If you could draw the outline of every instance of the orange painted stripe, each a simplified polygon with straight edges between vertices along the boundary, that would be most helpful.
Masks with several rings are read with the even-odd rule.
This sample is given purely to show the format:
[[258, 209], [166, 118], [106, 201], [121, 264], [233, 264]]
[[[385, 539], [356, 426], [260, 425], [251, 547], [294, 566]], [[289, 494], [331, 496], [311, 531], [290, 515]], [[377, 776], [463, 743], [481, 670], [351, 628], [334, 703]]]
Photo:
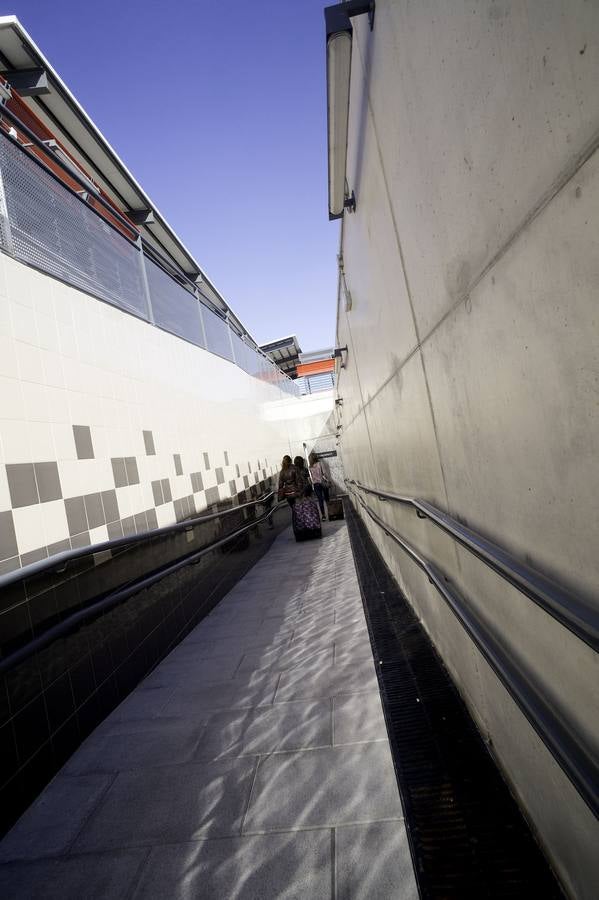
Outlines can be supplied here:
[[297, 365], [296, 370], [298, 376], [306, 376], [330, 372], [334, 372], [335, 362], [331, 357], [330, 359], [321, 360]]

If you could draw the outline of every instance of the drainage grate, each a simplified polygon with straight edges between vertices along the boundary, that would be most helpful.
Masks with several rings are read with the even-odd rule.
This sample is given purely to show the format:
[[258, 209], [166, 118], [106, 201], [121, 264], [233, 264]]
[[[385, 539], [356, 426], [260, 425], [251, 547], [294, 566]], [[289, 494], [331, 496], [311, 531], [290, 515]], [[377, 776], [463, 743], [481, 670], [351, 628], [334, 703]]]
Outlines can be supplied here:
[[433, 646], [395, 582], [350, 502], [345, 502], [345, 512], [371, 640], [376, 661], [384, 712], [421, 896], [425, 900], [481, 900], [485, 898], [564, 898], [561, 890]]

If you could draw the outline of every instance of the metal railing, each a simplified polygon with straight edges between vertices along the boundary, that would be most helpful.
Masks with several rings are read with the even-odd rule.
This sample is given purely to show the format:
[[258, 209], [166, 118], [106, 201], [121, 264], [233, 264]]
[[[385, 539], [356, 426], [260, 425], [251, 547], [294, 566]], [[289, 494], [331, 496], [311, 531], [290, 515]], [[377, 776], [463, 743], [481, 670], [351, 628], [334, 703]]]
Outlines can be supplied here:
[[[135, 227], [114, 208], [91, 183], [58, 156], [8, 108], [1, 107], [0, 116], [12, 125], [10, 133], [0, 129], [0, 248], [14, 258], [210, 352], [229, 360], [249, 374], [290, 394], [297, 395], [297, 386], [257, 347], [248, 343], [210, 302], [190, 278], [141, 238]], [[61, 170], [69, 181], [78, 184], [81, 190], [73, 190], [55, 171]], [[37, 151], [34, 155], [18, 137], [20, 132]], [[93, 207], [98, 203], [102, 212]]]
[[[573, 607], [572, 596], [529, 567], [525, 567], [496, 545], [473, 532], [425, 501], [367, 487], [353, 480], [346, 480], [350, 491], [364, 511], [409, 557], [427, 576], [480, 652], [594, 815], [599, 815], [599, 766], [592, 748], [587, 746], [579, 732], [546, 695], [544, 690], [506, 649], [451, 583], [451, 579], [381, 518], [364, 500], [359, 491], [413, 507], [420, 517], [429, 519], [449, 534], [566, 627], [592, 647], [596, 645], [598, 613], [579, 601]], [[559, 604], [568, 598], [559, 615]]]
[[[0, 677], [53, 642], [85, 623], [185, 566], [192, 565], [205, 555], [238, 538], [250, 529], [270, 519], [278, 508], [285, 506], [284, 502], [274, 504], [276, 493], [272, 492], [245, 503], [207, 515], [192, 518], [153, 530], [63, 552], [0, 577], [0, 592], [23, 584], [23, 603], [31, 602], [67, 585], [71, 578], [79, 578], [87, 570], [76, 565], [86, 559], [90, 561], [89, 571], [93, 572], [97, 562], [102, 565], [118, 562], [114, 588], [106, 588], [106, 580], [90, 578], [90, 589], [99, 592], [97, 596], [79, 595], [75, 611], [63, 610], [64, 615], [59, 622], [43, 629], [31, 640], [0, 658]], [[266, 509], [260, 517], [248, 518], [243, 525], [216, 537], [200, 549], [176, 555], [181, 546], [168, 547], [166, 555], [161, 559], [159, 553], [153, 553], [153, 569], [147, 573], [147, 556], [143, 558], [141, 571], [129, 558], [119, 557], [119, 551], [129, 551], [150, 543], [154, 548], [160, 540], [181, 533], [191, 534], [195, 529], [220, 520], [232, 514], [243, 514], [245, 510], [255, 509], [259, 504]], [[176, 558], [170, 559], [173, 549]]]

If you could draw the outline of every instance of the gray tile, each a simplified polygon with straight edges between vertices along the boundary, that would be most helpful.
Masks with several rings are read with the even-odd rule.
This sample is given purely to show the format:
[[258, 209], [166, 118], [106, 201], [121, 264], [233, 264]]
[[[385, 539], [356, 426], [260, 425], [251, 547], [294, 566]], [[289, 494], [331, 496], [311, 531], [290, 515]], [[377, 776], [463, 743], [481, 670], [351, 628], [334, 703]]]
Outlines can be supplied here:
[[215, 472], [217, 481], [217, 485], [223, 484], [225, 480], [223, 470], [221, 467], [215, 469]]
[[17, 544], [12, 511], [0, 511], [0, 559], [4, 560], [15, 557], [18, 553], [18, 548]]
[[225, 466], [228, 466], [229, 464], [229, 458], [228, 451], [224, 450], [226, 451], [223, 451], [224, 461]]
[[154, 530], [158, 528], [157, 514], [155, 509], [151, 509], [146, 511], [146, 515], [148, 527], [148, 530]]
[[219, 492], [217, 487], [211, 487], [206, 490], [206, 501], [208, 506], [218, 503], [220, 499]]
[[22, 554], [20, 558], [22, 567], [39, 561], [47, 558], [48, 554], [46, 547], [42, 547], [24, 554]]
[[40, 501], [42, 503], [56, 500], [62, 498], [62, 494], [57, 463], [52, 461], [34, 463], [34, 467]]
[[192, 488], [194, 492], [198, 492], [203, 490], [204, 488], [202, 475], [199, 471], [191, 475]]
[[187, 500], [189, 505], [189, 509], [190, 515], [195, 515], [197, 511], [195, 501], [193, 494], [192, 494], [187, 497]]
[[229, 490], [231, 495], [234, 496], [237, 492], [236, 484], [235, 480], [230, 480], [229, 483]]
[[401, 817], [401, 809], [393, 767], [387, 742], [374, 743], [276, 754], [261, 760], [258, 770], [243, 831], [272, 830], [290, 827], [328, 826]]
[[0, 575], [8, 574], [10, 572], [14, 571], [20, 567], [20, 560], [18, 556], [16, 556], [11, 558], [0, 561]]
[[167, 478], [161, 480], [162, 490], [163, 494], [164, 502], [172, 502], [172, 494], [170, 484], [170, 480]]
[[291, 750], [332, 745], [331, 710], [329, 701], [303, 701], [279, 706], [214, 713], [207, 722], [197, 752], [199, 759], [213, 759], [270, 753], [277, 750]]
[[136, 534], [135, 521], [133, 516], [123, 518], [121, 522], [124, 536], [128, 536]]
[[338, 696], [333, 699], [334, 741], [336, 745], [347, 743], [378, 740], [388, 738], [378, 690], [366, 693], [358, 693], [345, 696]]
[[336, 829], [335, 843], [337, 892], [337, 900], [372, 900], [376, 898], [393, 898], [397, 900], [418, 900], [418, 894], [404, 821], [381, 822], [365, 825], [342, 826]]
[[134, 514], [134, 518], [135, 528], [137, 533], [145, 533], [148, 529], [147, 517], [145, 512]]
[[143, 432], [143, 436], [146, 454], [147, 455], [155, 455], [156, 453], [154, 443], [153, 435], [152, 431], [144, 430]]
[[108, 523], [117, 522], [120, 517], [117, 496], [115, 490], [109, 490], [101, 493], [102, 504], [104, 513], [105, 522]]
[[248, 487], [249, 489], [249, 479], [247, 475], [244, 475], [243, 478], [244, 487], [247, 489]]
[[83, 497], [73, 497], [73, 498], [64, 499], [69, 533], [72, 536], [87, 531], [88, 526]]
[[116, 488], [127, 486], [128, 482], [125, 461], [123, 458], [111, 458], [112, 467], [115, 485]]
[[176, 475], [179, 476], [183, 474], [183, 471], [180, 454], [173, 454], [173, 457]]
[[90, 536], [88, 531], [75, 535], [71, 537], [71, 545], [73, 549], [75, 549], [91, 545], [91, 541]]
[[101, 807], [88, 821], [74, 844], [74, 850], [90, 851], [147, 844], [192, 840], [202, 837], [212, 837], [239, 834], [254, 772], [254, 761], [251, 757], [217, 762], [163, 767], [118, 774]]
[[103, 900], [127, 900], [148, 850], [139, 849], [69, 858], [10, 864], [0, 867], [0, 894], [4, 900], [78, 900], [82, 898], [97, 898]]
[[90, 529], [98, 527], [105, 524], [104, 513], [101, 495], [100, 492], [83, 496], [88, 523]]
[[236, 469], [236, 478], [239, 478], [240, 476], [240, 469], [238, 464], [237, 463], [235, 467]]
[[189, 900], [200, 897], [204, 900], [298, 900], [303, 897], [317, 900], [330, 897], [332, 878], [330, 831], [326, 830], [310, 832], [228, 838], [152, 849], [150, 858], [134, 895], [134, 900]]
[[161, 480], [151, 481], [153, 496], [155, 506], [159, 506], [163, 504], [164, 500], [162, 490]]
[[128, 457], [124, 459], [126, 471], [127, 481], [128, 486], [129, 485], [139, 484], [139, 476], [138, 471], [137, 462], [135, 457]]
[[68, 848], [86, 819], [95, 808], [112, 781], [111, 777], [104, 775], [84, 775], [73, 779], [57, 775], [6, 836], [0, 845], [0, 861], [38, 858], [60, 854]]
[[191, 730], [189, 725], [154, 718], [153, 727], [142, 732], [113, 734], [107, 733], [94, 733], [76, 752], [67, 763], [63, 770], [65, 775], [82, 775], [88, 773], [108, 773], [190, 762], [198, 745], [203, 724], [196, 722]]
[[107, 525], [108, 540], [112, 540], [117, 539], [123, 536], [123, 531], [121, 522], [112, 522]]
[[209, 456], [207, 453], [203, 453], [204, 465], [205, 469], [208, 470], [210, 469], [210, 465]]
[[33, 463], [24, 463], [22, 464], [10, 464], [6, 465], [6, 471], [12, 507], [17, 508], [37, 504], [39, 501], [39, 497], [34, 468]]
[[94, 459], [94, 453], [91, 435], [91, 431], [89, 426], [72, 425], [77, 455], [78, 459]]
[[65, 539], [57, 542], [47, 546], [48, 555], [49, 557], [69, 550], [71, 549], [71, 543], [69, 539]]

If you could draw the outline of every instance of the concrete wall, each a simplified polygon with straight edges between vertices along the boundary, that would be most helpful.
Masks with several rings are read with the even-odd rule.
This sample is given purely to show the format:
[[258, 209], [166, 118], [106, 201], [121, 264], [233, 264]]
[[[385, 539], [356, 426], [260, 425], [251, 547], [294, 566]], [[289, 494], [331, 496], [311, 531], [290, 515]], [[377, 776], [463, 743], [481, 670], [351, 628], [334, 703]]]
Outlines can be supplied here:
[[333, 406], [332, 396], [299, 399], [248, 374], [230, 362], [193, 345], [0, 253], [0, 575], [59, 551], [169, 524], [243, 492], [276, 474], [283, 453], [297, 454], [321, 432]]
[[[342, 252], [351, 310], [340, 292], [337, 342], [349, 347], [346, 367], [339, 372], [338, 393], [343, 398], [341, 451], [347, 476], [391, 491], [426, 498], [589, 600], [599, 581], [599, 518], [596, 510], [599, 446], [599, 367], [597, 303], [599, 284], [599, 90], [599, 4], [574, 0], [535, 2], [413, 3], [406, 0], [377, 0], [375, 28], [371, 34], [365, 16], [354, 22], [347, 181], [356, 194], [357, 212], [343, 217]], [[594, 897], [599, 871], [596, 850], [599, 832], [590, 812], [423, 575], [371, 524], [372, 535], [432, 636], [572, 897]], [[596, 657], [590, 649], [433, 527], [401, 507], [368, 498], [379, 514], [444, 570], [475, 609], [583, 735], [588, 747], [599, 749]]]

